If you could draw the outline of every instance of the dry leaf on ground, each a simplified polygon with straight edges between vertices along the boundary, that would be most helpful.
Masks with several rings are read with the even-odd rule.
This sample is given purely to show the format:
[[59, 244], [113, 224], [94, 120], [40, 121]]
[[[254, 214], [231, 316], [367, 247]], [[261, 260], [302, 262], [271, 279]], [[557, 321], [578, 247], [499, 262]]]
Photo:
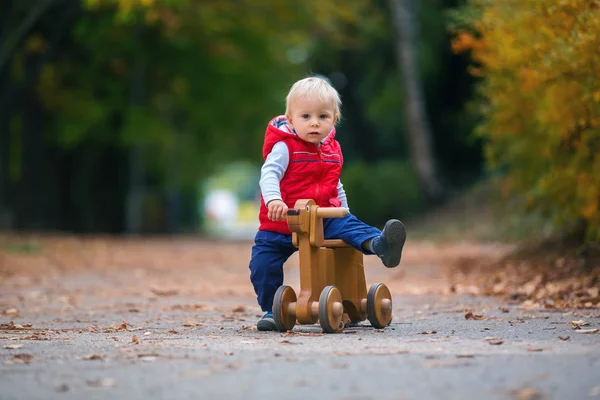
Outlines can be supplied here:
[[592, 334], [600, 332], [598, 328], [593, 328], [595, 329], [578, 329], [574, 331], [581, 334]]
[[167, 289], [155, 288], [151, 288], [150, 291], [154, 294], [158, 296], [165, 296], [163, 297], [169, 296], [173, 296], [178, 294], [178, 290], [174, 289]]
[[524, 388], [513, 392], [513, 393], [515, 397], [516, 398], [520, 400], [529, 400], [538, 399], [542, 397], [542, 394], [536, 390], [532, 388]]
[[187, 327], [191, 327], [202, 326], [202, 324], [201, 323], [193, 322], [186, 322], [181, 326]]
[[503, 344], [503, 339], [496, 337], [485, 337], [487, 338], [482, 339], [487, 342], [491, 345], [499, 345]]
[[579, 320], [575, 321], [571, 321], [570, 324], [575, 328], [581, 327], [582, 326], [586, 326], [590, 325], [590, 323], [583, 320]]
[[13, 358], [7, 363], [12, 364], [28, 364], [32, 361], [34, 357], [32, 355], [28, 354], [17, 354], [13, 356]]
[[98, 388], [103, 387], [112, 387], [116, 386], [116, 382], [114, 379], [110, 378], [106, 378], [102, 379], [94, 380], [90, 381], [86, 381], [86, 384], [90, 387], [94, 387]]
[[484, 318], [483, 315], [479, 314], [474, 314], [470, 311], [465, 314], [465, 319], [470, 320], [481, 320]]
[[82, 359], [85, 360], [101, 360], [102, 358], [102, 356], [98, 354], [90, 354], [92, 355], [83, 356]]

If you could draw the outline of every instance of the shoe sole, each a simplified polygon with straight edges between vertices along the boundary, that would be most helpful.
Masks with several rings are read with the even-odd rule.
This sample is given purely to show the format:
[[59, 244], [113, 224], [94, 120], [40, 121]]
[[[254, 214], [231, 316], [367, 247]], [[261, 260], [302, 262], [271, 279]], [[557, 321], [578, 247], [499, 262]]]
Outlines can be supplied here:
[[277, 325], [276, 325], [274, 320], [264, 319], [262, 319], [258, 321], [257, 326], [257, 330], [262, 331], [276, 331], [278, 330]]
[[386, 255], [382, 259], [383, 264], [388, 268], [393, 268], [400, 264], [403, 247], [406, 240], [406, 230], [402, 222], [398, 220], [390, 220], [384, 225], [383, 236], [385, 240], [387, 248]]

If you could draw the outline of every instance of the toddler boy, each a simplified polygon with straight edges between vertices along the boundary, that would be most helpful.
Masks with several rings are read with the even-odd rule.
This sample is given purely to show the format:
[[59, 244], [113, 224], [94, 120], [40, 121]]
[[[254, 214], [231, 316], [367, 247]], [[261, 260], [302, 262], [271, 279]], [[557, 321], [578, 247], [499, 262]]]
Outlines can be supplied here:
[[[296, 82], [290, 90], [286, 99], [286, 115], [276, 117], [267, 125], [262, 152], [265, 161], [261, 169], [260, 186], [261, 190], [260, 227], [256, 235], [250, 262], [250, 278], [256, 292], [258, 302], [265, 314], [257, 323], [257, 329], [261, 331], [277, 330], [272, 313], [274, 293], [283, 283], [283, 264], [297, 249], [292, 243], [292, 237], [286, 221], [287, 210], [299, 199], [312, 199], [321, 207], [348, 207], [347, 198], [340, 179], [343, 161], [340, 145], [335, 139], [335, 124], [339, 121], [341, 101], [338, 93], [326, 80], [311, 76]], [[345, 218], [330, 218], [324, 220], [324, 239], [340, 239], [365, 254], [376, 254], [388, 268], [399, 265], [406, 236], [405, 226], [398, 220], [389, 220], [382, 231], [359, 220], [349, 212]]]

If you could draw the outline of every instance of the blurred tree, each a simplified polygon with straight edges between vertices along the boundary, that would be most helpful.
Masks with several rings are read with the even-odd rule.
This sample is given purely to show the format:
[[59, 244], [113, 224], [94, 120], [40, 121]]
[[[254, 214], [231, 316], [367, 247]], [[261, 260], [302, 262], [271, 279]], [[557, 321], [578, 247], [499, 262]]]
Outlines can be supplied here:
[[416, 51], [416, 45], [419, 41], [418, 36], [419, 31], [414, 10], [413, 0], [389, 0], [393, 14], [393, 23], [397, 33], [396, 50], [400, 72], [403, 78], [404, 110], [411, 152], [411, 159], [419, 177], [420, 182], [426, 197], [432, 202], [439, 202], [444, 195], [444, 189], [439, 179], [436, 162], [432, 150], [432, 136], [424, 101], [424, 96]]
[[479, 89], [481, 111], [486, 120], [478, 127], [478, 133], [486, 140], [486, 153], [491, 168], [504, 168], [508, 170], [505, 181], [507, 192], [525, 196], [525, 211], [539, 211], [559, 229], [580, 220], [585, 221], [588, 239], [600, 240], [600, 114], [600, 0], [505, 0], [499, 1], [469, 0], [467, 6], [456, 13], [454, 50], [458, 52], [470, 51], [473, 61], [471, 74], [484, 77]]
[[[289, 84], [302, 73], [314, 40], [325, 41], [344, 47], [355, 41], [346, 28], [371, 15], [371, 2], [331, 0], [298, 4], [290, 1], [122, 0], [43, 0], [52, 5], [38, 11], [35, 23], [26, 24], [33, 9], [16, 7], [17, 2], [10, 2], [10, 26], [5, 30], [10, 37], [23, 37], [15, 46], [6, 48], [11, 61], [10, 68], [0, 71], [6, 85], [2, 87], [2, 97], [11, 103], [12, 108], [0, 116], [3, 143], [8, 154], [1, 158], [3, 175], [0, 193], [12, 193], [7, 201], [15, 211], [17, 227], [35, 229], [52, 227], [60, 229], [92, 231], [140, 231], [141, 227], [139, 212], [143, 213], [149, 197], [161, 197], [174, 206], [167, 214], [177, 216], [177, 199], [194, 192], [199, 178], [205, 176], [221, 163], [240, 158], [258, 160], [265, 123], [282, 104]], [[39, 192], [46, 195], [45, 201], [40, 201]]]
[[[364, 162], [375, 169], [380, 162], [387, 160], [401, 162], [411, 158], [411, 148], [405, 113], [407, 94], [398, 63], [396, 30], [390, 0], [377, 0], [372, 3], [379, 11], [378, 15], [353, 26], [359, 39], [355, 46], [339, 49], [325, 43], [317, 44], [309, 62], [313, 71], [329, 77], [342, 95], [343, 105], [343, 116], [337, 138], [343, 144], [346, 163]], [[457, 5], [457, 0], [426, 0], [413, 10], [416, 34], [414, 42], [416, 67], [421, 80], [423, 106], [429, 118], [431, 141], [430, 156], [438, 167], [438, 178], [448, 191], [458, 191], [480, 177], [482, 160], [480, 139], [472, 135], [476, 114], [464, 106], [472, 95], [474, 78], [467, 73], [468, 57], [452, 53], [450, 45], [451, 35], [447, 30], [448, 18], [447, 11]], [[401, 179], [399, 172], [397, 184], [402, 186], [411, 185], [419, 181]], [[406, 187], [407, 193], [423, 189]], [[409, 210], [392, 210], [398, 215]], [[355, 193], [368, 193], [364, 190]]]

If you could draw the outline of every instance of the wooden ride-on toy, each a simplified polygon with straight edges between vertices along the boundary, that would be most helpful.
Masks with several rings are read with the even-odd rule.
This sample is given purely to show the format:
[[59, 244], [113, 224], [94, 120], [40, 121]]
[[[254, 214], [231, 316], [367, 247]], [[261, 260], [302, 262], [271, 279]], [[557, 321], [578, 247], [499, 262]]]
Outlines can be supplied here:
[[341, 329], [348, 322], [356, 323], [368, 319], [373, 327], [382, 329], [392, 321], [392, 300], [390, 290], [382, 283], [373, 284], [367, 293], [362, 253], [341, 240], [324, 240], [323, 218], [338, 218], [346, 216], [349, 211], [345, 208], [325, 208], [317, 206], [313, 200], [297, 200], [293, 209], [288, 210], [287, 221], [292, 234], [293, 244], [299, 248], [300, 290], [298, 297], [290, 286], [282, 285], [275, 293], [273, 307], [274, 320], [280, 332], [291, 330], [297, 324], [314, 324], [318, 320], [325, 333], [333, 333]]

